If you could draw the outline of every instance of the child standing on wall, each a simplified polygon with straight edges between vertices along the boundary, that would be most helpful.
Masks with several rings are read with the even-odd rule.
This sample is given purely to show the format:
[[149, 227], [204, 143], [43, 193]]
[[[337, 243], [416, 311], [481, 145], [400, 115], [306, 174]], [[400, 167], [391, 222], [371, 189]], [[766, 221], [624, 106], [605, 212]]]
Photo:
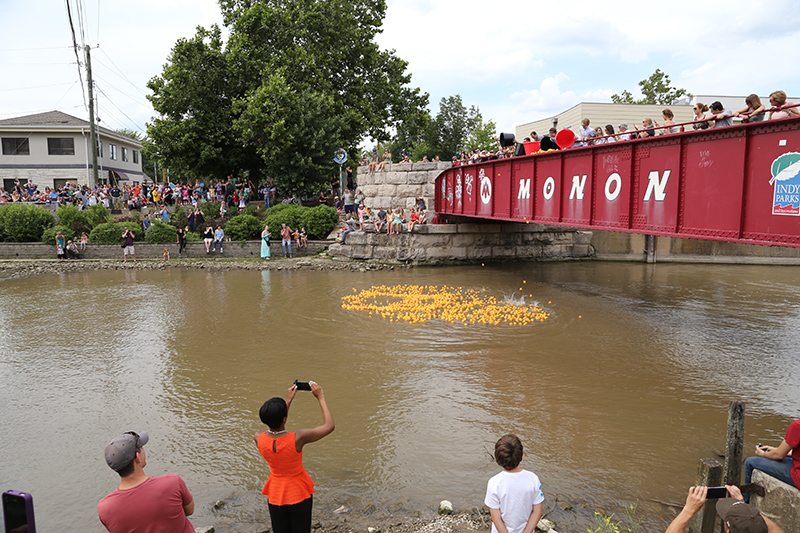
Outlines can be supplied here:
[[539, 479], [535, 474], [519, 467], [523, 453], [522, 443], [516, 435], [510, 434], [500, 438], [495, 445], [495, 462], [505, 470], [490, 479], [488, 483], [485, 503], [489, 508], [492, 521], [492, 533], [532, 533], [542, 516], [544, 498]]

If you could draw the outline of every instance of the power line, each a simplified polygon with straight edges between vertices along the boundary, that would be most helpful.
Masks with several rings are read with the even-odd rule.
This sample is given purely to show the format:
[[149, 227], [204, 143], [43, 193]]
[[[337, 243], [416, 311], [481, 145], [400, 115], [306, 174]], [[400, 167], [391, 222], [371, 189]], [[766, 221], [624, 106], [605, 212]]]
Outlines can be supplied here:
[[108, 59], [117, 70], [120, 76], [140, 92], [144, 97], [148, 95], [138, 87], [140, 86], [137, 85], [126, 76], [109, 55], [105, 51], [104, 49], [100, 48], [100, 50]]
[[147, 101], [131, 95], [123, 91], [117, 87], [112, 83], [100, 76], [95, 73], [94, 77], [106, 83], [108, 83], [108, 87], [121, 94], [128, 97], [131, 101], [145, 106], [149, 105]]
[[120, 112], [134, 125], [139, 129], [146, 132], [146, 129], [137, 123], [118, 106], [116, 104], [98, 85], [97, 90], [106, 97], [109, 102]]
[[54, 47], [32, 48], [14, 48], [0, 49], [0, 52], [7, 52], [28, 51], [37, 51], [56, 50], [60, 50], [74, 48], [69, 46], [62, 46], [60, 47]]
[[0, 92], [20, 91], [25, 90], [53, 87], [67, 85], [74, 85], [75, 82], [67, 82], [63, 83], [45, 85], [26, 87], [21, 88], [7, 89], [0, 89]]
[[73, 47], [75, 54], [77, 62], [77, 66], [79, 74], [79, 78], [81, 81], [82, 95], [84, 104], [84, 108], [87, 108], [86, 98], [85, 93], [83, 89], [82, 76], [80, 67], [81, 63], [80, 58], [78, 54], [78, 47], [76, 39], [74, 26], [70, 7], [69, 0], [65, 0], [67, 12], [73, 43]]

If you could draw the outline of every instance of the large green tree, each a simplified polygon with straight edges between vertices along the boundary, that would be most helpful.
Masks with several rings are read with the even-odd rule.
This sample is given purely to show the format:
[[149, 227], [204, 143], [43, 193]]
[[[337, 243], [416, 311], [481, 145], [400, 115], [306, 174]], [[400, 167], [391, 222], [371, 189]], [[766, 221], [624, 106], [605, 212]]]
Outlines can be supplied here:
[[679, 89], [671, 86], [670, 77], [658, 68], [652, 75], [638, 83], [643, 97], [640, 99], [635, 99], [629, 91], [625, 90], [621, 94], [615, 94], [611, 97], [613, 103], [634, 104], [646, 104], [671, 105], [677, 100], [685, 96], [691, 98], [694, 96], [683, 88]]
[[345, 147], [352, 155], [363, 137], [386, 139], [395, 127], [427, 105], [427, 95], [411, 87], [406, 62], [395, 56], [393, 51], [381, 50], [374, 41], [387, 9], [384, 0], [342, 0], [330, 3], [313, 0], [219, 0], [229, 35], [226, 47], [222, 45], [219, 28], [199, 29], [194, 39], [178, 41], [162, 74], [150, 81], [154, 107], [159, 114], [148, 130], [164, 162], [173, 170], [215, 177], [231, 172], [249, 171], [250, 175], [273, 179], [283, 190], [309, 193], [319, 190], [336, 167], [331, 157], [335, 149]]
[[492, 120], [485, 122], [477, 106], [465, 107], [461, 96], [457, 95], [441, 98], [439, 111], [434, 118], [428, 113], [421, 114], [401, 124], [390, 146], [394, 157], [408, 154], [415, 160], [419, 160], [423, 155], [433, 159], [437, 154], [442, 160], [448, 160], [466, 150], [491, 150], [496, 148], [496, 126]]

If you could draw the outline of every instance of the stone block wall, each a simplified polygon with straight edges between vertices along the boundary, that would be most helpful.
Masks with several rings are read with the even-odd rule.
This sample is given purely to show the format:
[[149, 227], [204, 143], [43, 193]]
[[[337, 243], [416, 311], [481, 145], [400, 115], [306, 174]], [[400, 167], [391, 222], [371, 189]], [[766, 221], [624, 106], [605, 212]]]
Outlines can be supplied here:
[[350, 232], [346, 237], [346, 244], [332, 244], [329, 249], [330, 255], [367, 260], [428, 262], [445, 261], [515, 260], [588, 258], [594, 254], [590, 244], [591, 232], [535, 224], [499, 223], [476, 223], [472, 224], [450, 224], [417, 226], [412, 233], [408, 233], [405, 225], [399, 235], [376, 234], [373, 224], [365, 224], [365, 231]]
[[428, 208], [427, 214], [430, 219], [434, 213], [435, 178], [444, 170], [453, 166], [448, 162], [430, 162], [426, 163], [387, 164], [383, 171], [377, 171], [373, 174], [368, 174], [366, 166], [362, 166], [357, 169], [356, 177], [357, 189], [361, 189], [365, 197], [366, 206], [377, 209], [381, 207], [394, 209], [398, 208], [409, 209], [415, 205], [417, 196], [421, 196], [425, 201]]
[[[0, 243], [0, 259], [56, 259], [56, 249], [55, 245], [40, 243]], [[212, 251], [211, 256], [215, 257], [260, 258], [260, 241], [235, 241], [225, 242], [223, 255]], [[135, 242], [136, 259], [162, 259], [164, 248], [169, 249], [171, 259], [178, 258], [178, 243], [160, 244], [151, 244], [144, 242]], [[121, 245], [111, 245], [89, 244], [86, 250], [80, 254], [79, 259], [123, 259]], [[308, 246], [298, 250], [293, 242], [292, 250], [294, 256], [313, 255], [325, 250], [330, 243], [326, 241], [309, 241]], [[183, 256], [189, 258], [202, 258], [209, 257], [205, 250], [204, 242], [188, 242]], [[273, 240], [270, 244], [270, 250], [273, 257], [282, 257], [282, 246], [280, 240]]]
[[772, 520], [787, 533], [800, 530], [800, 490], [764, 473], [759, 470], [753, 470], [752, 482], [764, 487], [765, 491], [764, 497], [753, 494], [750, 501], [760, 512]]

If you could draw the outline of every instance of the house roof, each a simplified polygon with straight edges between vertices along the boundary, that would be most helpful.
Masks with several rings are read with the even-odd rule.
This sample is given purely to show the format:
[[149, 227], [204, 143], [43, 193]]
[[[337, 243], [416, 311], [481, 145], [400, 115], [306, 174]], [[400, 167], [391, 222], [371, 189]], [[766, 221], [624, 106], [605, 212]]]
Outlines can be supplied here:
[[[0, 129], [21, 129], [25, 128], [40, 129], [66, 129], [89, 128], [91, 124], [87, 121], [56, 110], [47, 112], [0, 120]], [[105, 136], [113, 136], [120, 139], [124, 139], [132, 144], [141, 146], [140, 142], [104, 127], [98, 125], [97, 129]]]

